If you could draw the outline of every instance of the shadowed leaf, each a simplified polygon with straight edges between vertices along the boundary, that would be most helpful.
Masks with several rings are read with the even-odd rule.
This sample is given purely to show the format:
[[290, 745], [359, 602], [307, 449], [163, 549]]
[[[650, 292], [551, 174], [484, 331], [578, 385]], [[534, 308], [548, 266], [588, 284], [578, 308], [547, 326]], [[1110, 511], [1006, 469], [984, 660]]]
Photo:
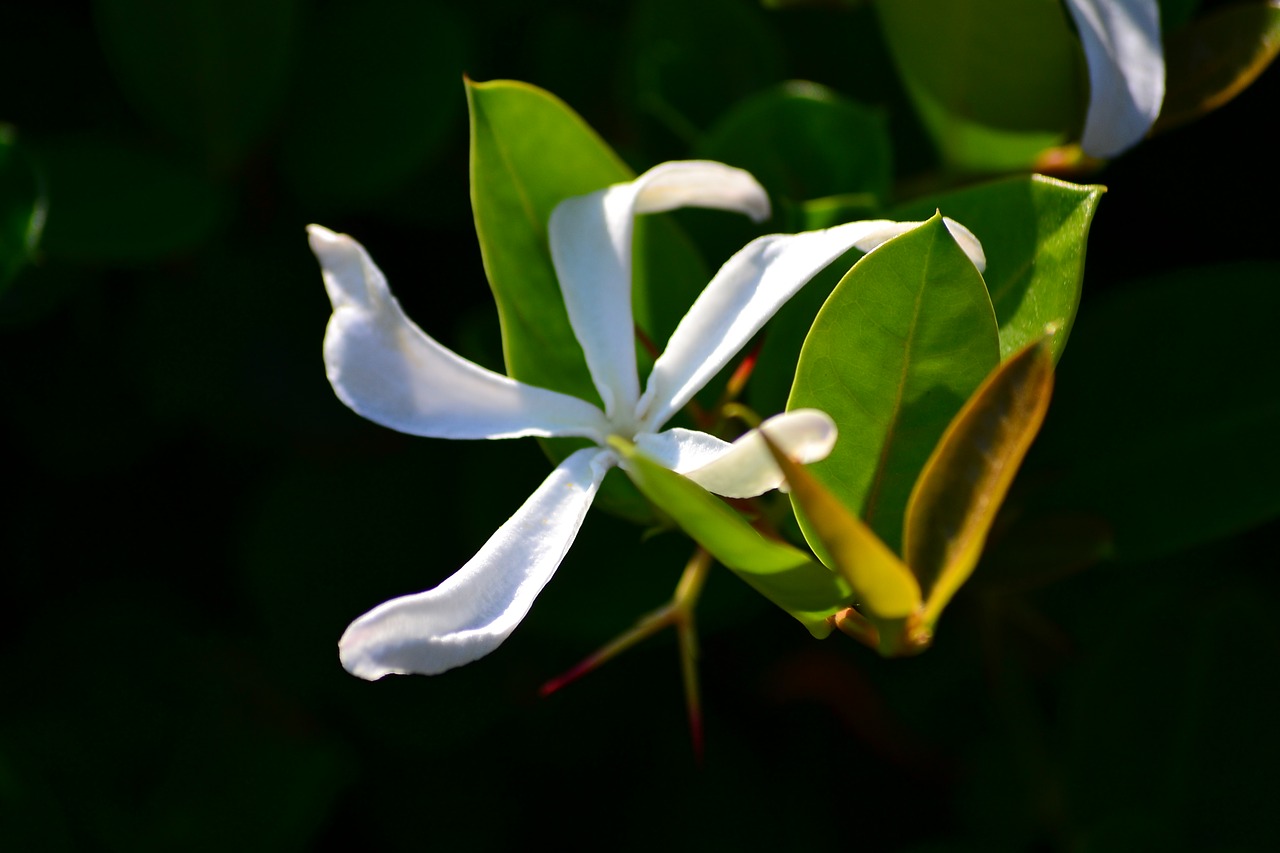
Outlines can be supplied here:
[[1059, 0], [879, 0], [876, 4], [885, 36], [909, 94], [945, 161], [954, 168], [971, 171], [998, 171], [1028, 167], [1040, 150], [1063, 141], [1082, 127], [1087, 94], [1082, 51]]
[[814, 83], [792, 81], [751, 96], [721, 117], [698, 146], [699, 156], [721, 161], [749, 170], [773, 195], [797, 201], [846, 194], [863, 194], [873, 201], [882, 201], [889, 192], [892, 175], [892, 151], [885, 117], [881, 113]]
[[1152, 131], [1160, 132], [1188, 122], [1225, 104], [1249, 86], [1280, 53], [1280, 0], [1244, 3], [1225, 7], [1189, 24], [1169, 37], [1165, 45], [1166, 75], [1166, 92], [1161, 113]]
[[19, 268], [28, 261], [39, 240], [45, 218], [46, 202], [37, 175], [16, 143], [15, 135], [8, 126], [0, 124], [0, 293], [4, 290]]

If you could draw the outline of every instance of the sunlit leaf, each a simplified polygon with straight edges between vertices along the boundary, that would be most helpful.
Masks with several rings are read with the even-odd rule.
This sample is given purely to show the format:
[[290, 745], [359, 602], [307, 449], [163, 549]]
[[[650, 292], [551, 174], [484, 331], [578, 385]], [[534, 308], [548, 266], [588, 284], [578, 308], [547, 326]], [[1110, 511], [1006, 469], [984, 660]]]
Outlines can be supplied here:
[[[570, 327], [547, 244], [546, 224], [554, 207], [565, 198], [633, 179], [635, 175], [581, 118], [554, 95], [527, 84], [510, 81], [466, 82], [472, 127], [471, 156], [472, 202], [485, 269], [499, 309], [507, 371], [514, 378], [600, 403], [578, 343]], [[669, 222], [658, 217], [639, 217], [635, 236], [638, 256], [632, 283], [636, 322], [661, 346], [708, 278], [695, 253]]]
[[[892, 550], [900, 545], [903, 516], [913, 482], [954, 415], [1000, 360], [996, 322], [982, 277], [952, 238], [940, 216], [936, 216], [918, 228], [891, 241], [861, 259], [833, 291], [816, 318], [801, 352], [787, 409], [813, 407], [829, 413], [840, 427], [840, 438], [829, 457], [808, 467], [850, 510], [859, 513]], [[806, 539], [821, 554], [815, 532], [805, 527]]]
[[[572, 332], [550, 255], [546, 227], [552, 211], [561, 200], [635, 178], [634, 174], [580, 116], [552, 94], [528, 84], [513, 81], [465, 82], [471, 117], [471, 194], [476, 226], [486, 273], [498, 307], [507, 373], [528, 383], [557, 390], [600, 404], [577, 339]], [[642, 216], [636, 220], [632, 292], [635, 321], [660, 348], [709, 277], [696, 253], [672, 222], [661, 216]], [[647, 517], [647, 506], [623, 478], [610, 477], [601, 489], [601, 504], [637, 520]], [[570, 439], [544, 443], [557, 462], [582, 444]]]
[[526, 84], [509, 81], [466, 84], [471, 117], [471, 193], [477, 231], [486, 272], [498, 306], [507, 371], [514, 378], [600, 403], [578, 343], [572, 331], [552, 264], [546, 228], [552, 210], [563, 199], [634, 178], [634, 174], [579, 116], [551, 94]]
[[988, 534], [1009, 487], [1045, 416], [1053, 384], [1053, 360], [1047, 339], [1029, 345], [999, 366], [975, 393], [951, 423], [917, 480], [907, 509], [904, 533], [904, 557], [919, 581], [925, 597], [924, 624], [928, 629], [976, 566]]
[[1225, 104], [1250, 85], [1280, 53], [1280, 0], [1265, 0], [1226, 6], [1192, 22], [1168, 37], [1165, 44], [1166, 92], [1162, 110], [1153, 130], [1163, 131], [1194, 119]]
[[737, 104], [716, 122], [697, 147], [698, 156], [729, 163], [750, 171], [777, 198], [802, 200], [846, 194], [864, 194], [874, 200], [883, 200], [888, 194], [892, 177], [892, 153], [885, 116], [818, 84], [794, 81], [765, 90]]
[[1080, 300], [1088, 234], [1096, 208], [1106, 188], [1096, 185], [1077, 185], [1038, 175], [1012, 177], [916, 200], [893, 210], [891, 216], [898, 219], [921, 219], [938, 210], [972, 229], [982, 242], [988, 260], [984, 276], [999, 326], [1001, 355], [1006, 358], [1041, 336], [1046, 325], [1056, 323], [1059, 329], [1051, 341], [1054, 358], [1059, 358], [1068, 338]]
[[16, 141], [16, 134], [7, 126], [0, 123], [0, 293], [4, 290], [20, 267], [28, 261], [40, 238], [45, 218], [46, 202], [37, 174]]
[[816, 637], [825, 637], [833, 628], [826, 618], [852, 602], [853, 592], [843, 578], [815, 561], [807, 554], [782, 541], [765, 537], [727, 504], [690, 480], [648, 459], [620, 441], [615, 449], [623, 454], [626, 471], [640, 491], [713, 556], [763, 595], [796, 618]]
[[977, 171], [995, 171], [1027, 167], [1042, 149], [1062, 142], [1082, 127], [1087, 96], [1082, 50], [1059, 0], [877, 0], [883, 31], [906, 87], [945, 162], [956, 168]]
[[838, 499], [799, 464], [787, 457], [762, 431], [770, 451], [785, 475], [793, 497], [832, 561], [832, 567], [850, 584], [860, 611], [876, 620], [901, 620], [915, 611], [921, 605], [921, 588], [913, 574], [864, 522], [842, 505]]
[[1280, 400], [1270, 380], [1276, 369], [1274, 318], [1280, 314], [1280, 263], [1256, 262], [1183, 270], [1136, 282], [1098, 298], [1081, 315], [1074, 344], [1057, 377], [1056, 403], [1032, 455], [1042, 489], [1033, 497], [1036, 509], [1091, 513], [1113, 529], [1115, 557], [1127, 560], [1152, 558], [1240, 531], [1280, 515], [1280, 454], [1275, 451], [1280, 430]]

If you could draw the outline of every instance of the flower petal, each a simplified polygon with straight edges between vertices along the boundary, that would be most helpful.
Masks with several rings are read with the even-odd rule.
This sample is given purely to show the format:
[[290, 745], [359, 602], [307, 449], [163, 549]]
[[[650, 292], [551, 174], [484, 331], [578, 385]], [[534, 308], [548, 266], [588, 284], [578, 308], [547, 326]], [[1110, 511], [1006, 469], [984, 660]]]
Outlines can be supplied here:
[[651, 459], [669, 469], [682, 474], [699, 468], [710, 463], [730, 449], [732, 444], [705, 432], [680, 428], [673, 428], [657, 433], [642, 433], [635, 436], [634, 442], [638, 450]]
[[[852, 247], [867, 253], [889, 239], [917, 227], [922, 223], [873, 220], [849, 223], [824, 230], [790, 235], [770, 235], [754, 240], [728, 260], [697, 299], [672, 335], [663, 354], [656, 360], [638, 409], [642, 431], [655, 432], [728, 362], [795, 292], [828, 264]], [[980, 270], [986, 266], [981, 246], [971, 232], [952, 220], [946, 220], [949, 230]]]
[[612, 452], [601, 448], [587, 448], [574, 452], [557, 467], [522, 506], [459, 571], [432, 590], [387, 601], [352, 622], [338, 643], [343, 666], [353, 674], [371, 681], [389, 674], [435, 674], [473, 661], [493, 651], [513, 631], [562, 560], [573, 541], [603, 477], [617, 461]]
[[741, 211], [758, 220], [769, 216], [768, 196], [755, 180], [744, 171], [713, 162], [693, 161], [660, 164], [631, 182], [563, 201], [553, 212], [548, 225], [550, 248], [572, 327], [583, 348], [586, 362], [610, 420], [624, 424], [632, 418], [639, 393], [631, 297], [632, 235], [635, 215], [692, 206]]
[[656, 461], [687, 477], [712, 492], [728, 497], [740, 498], [753, 497], [781, 485], [784, 477], [758, 432], [765, 429], [771, 439], [790, 456], [803, 463], [817, 461], [827, 456], [834, 445], [837, 435], [836, 426], [829, 416], [817, 409], [799, 409], [766, 419], [758, 430], [751, 430], [730, 444], [701, 432], [679, 429], [638, 436], [635, 443], [638, 449]]
[[1067, 6], [1074, 20], [1085, 50], [1090, 80], [1090, 99], [1081, 147], [1092, 156], [1114, 157], [1133, 145], [1145, 135], [1159, 114], [1165, 91], [1165, 72], [1157, 0], [1067, 0]]
[[390, 292], [385, 279], [362, 246], [350, 237], [313, 225], [308, 228], [311, 247], [321, 263], [324, 281], [334, 310], [323, 342], [327, 374], [337, 396], [358, 414], [397, 431], [430, 437], [462, 439], [531, 436], [585, 436], [602, 442], [609, 430], [601, 412], [586, 401], [550, 390], [527, 385], [474, 364], [439, 344], [408, 319]]

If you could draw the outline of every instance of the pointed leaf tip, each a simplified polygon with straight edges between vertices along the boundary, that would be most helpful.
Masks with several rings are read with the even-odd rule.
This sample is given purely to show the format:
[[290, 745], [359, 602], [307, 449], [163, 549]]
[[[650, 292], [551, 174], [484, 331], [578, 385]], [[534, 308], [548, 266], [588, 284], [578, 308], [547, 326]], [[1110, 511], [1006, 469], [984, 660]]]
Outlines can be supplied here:
[[793, 499], [807, 516], [815, 533], [830, 556], [835, 568], [853, 588], [856, 600], [864, 613], [876, 620], [903, 619], [916, 611], [922, 602], [919, 585], [909, 570], [860, 518], [851, 512], [811, 474], [782, 451], [769, 435], [767, 429], [762, 428], [761, 434], [790, 486]]

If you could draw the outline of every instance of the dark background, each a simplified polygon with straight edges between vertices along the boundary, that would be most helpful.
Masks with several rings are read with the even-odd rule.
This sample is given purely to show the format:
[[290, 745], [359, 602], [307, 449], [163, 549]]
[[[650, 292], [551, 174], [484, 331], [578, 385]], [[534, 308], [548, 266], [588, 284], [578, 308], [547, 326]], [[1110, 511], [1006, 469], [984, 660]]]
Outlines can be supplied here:
[[[641, 541], [639, 529], [595, 511], [553, 582], [514, 636], [492, 657], [441, 677], [360, 682], [338, 666], [335, 641], [350, 620], [385, 598], [433, 585], [464, 562], [548, 471], [535, 442], [441, 443], [399, 435], [357, 418], [331, 395], [319, 353], [328, 307], [302, 228], [313, 221], [357, 236], [376, 257], [411, 316], [450, 348], [500, 368], [497, 324], [469, 217], [466, 107], [461, 77], [526, 79], [563, 97], [637, 169], [687, 155], [698, 133], [737, 100], [785, 78], [813, 79], [887, 111], [904, 181], [933, 167], [933, 154], [897, 83], [871, 8], [767, 12], [748, 2], [350, 2], [105, 0], [8, 4], [0, 14], [0, 111], [47, 182], [50, 216], [39, 255], [0, 298], [0, 408], [7, 507], [0, 556], [0, 847], [10, 850], [507, 849], [534, 842], [621, 849], [846, 847], [867, 850], [1267, 850], [1280, 846], [1280, 810], [1275, 809], [1278, 525], [1265, 514], [1186, 540], [1175, 517], [1159, 516], [1171, 546], [1090, 561], [1108, 514], [1065, 500], [1068, 535], [1049, 572], [1022, 573], [1019, 546], [1035, 551], [1037, 525], [1063, 521], [1031, 510], [946, 613], [935, 647], [917, 659], [884, 661], [840, 635], [819, 643], [727, 572], [715, 571], [699, 612], [707, 754], [699, 767], [690, 748], [673, 636], [662, 635], [545, 701], [536, 688], [668, 598], [691, 547], [675, 533]], [[1146, 142], [1090, 179], [1108, 185], [1090, 240], [1084, 304], [1060, 372], [1059, 395], [1012, 505], [1061, 467], [1094, 461], [1093, 437], [1160, 431], [1200, 405], [1197, 388], [1225, 382], [1274, 401], [1274, 313], [1277, 71], [1209, 118]], [[1175, 445], [1160, 467], [1165, 498], [1193, 515], [1242, 487], [1267, 493], [1280, 453], [1267, 444], [1244, 467], [1182, 457]], [[1149, 298], [1169, 271], [1260, 261], [1247, 272], [1194, 273], [1178, 307]], [[1130, 396], [1161, 399], [1160, 418], [1137, 426], [1121, 408]], [[1123, 336], [1089, 316], [1133, 293]]]

